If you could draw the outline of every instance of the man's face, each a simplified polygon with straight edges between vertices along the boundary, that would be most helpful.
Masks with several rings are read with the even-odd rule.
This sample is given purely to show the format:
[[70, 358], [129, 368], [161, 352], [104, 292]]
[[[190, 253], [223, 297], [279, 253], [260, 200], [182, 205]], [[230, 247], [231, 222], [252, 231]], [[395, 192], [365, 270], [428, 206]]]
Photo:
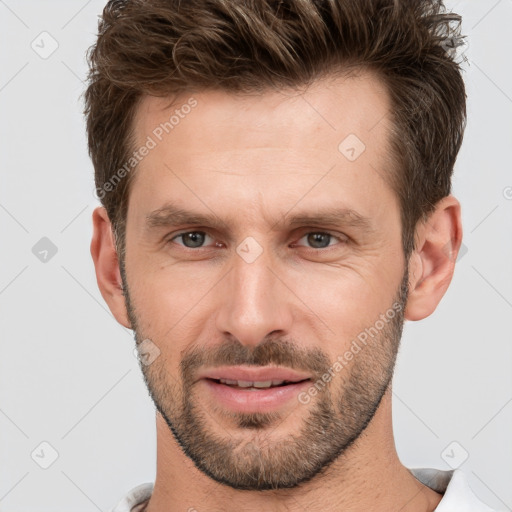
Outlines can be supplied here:
[[[356, 441], [372, 418], [391, 378], [401, 332], [407, 277], [401, 242], [400, 213], [397, 198], [384, 178], [392, 171], [388, 167], [389, 100], [383, 85], [369, 74], [356, 78], [316, 83], [304, 95], [283, 91], [243, 97], [221, 92], [205, 92], [177, 97], [169, 108], [169, 99], [144, 98], [135, 118], [136, 148], [154, 140], [137, 169], [131, 189], [127, 219], [124, 287], [132, 326], [142, 348], [160, 355], [150, 364], [141, 365], [153, 401], [181, 447], [200, 469], [214, 479], [241, 490], [293, 487], [319, 473]], [[293, 380], [308, 380], [264, 390], [215, 382], [216, 372], [235, 367], [243, 369], [282, 368], [295, 372]], [[209, 219], [185, 219], [175, 210], [200, 215]], [[172, 128], [162, 126], [173, 115]]]

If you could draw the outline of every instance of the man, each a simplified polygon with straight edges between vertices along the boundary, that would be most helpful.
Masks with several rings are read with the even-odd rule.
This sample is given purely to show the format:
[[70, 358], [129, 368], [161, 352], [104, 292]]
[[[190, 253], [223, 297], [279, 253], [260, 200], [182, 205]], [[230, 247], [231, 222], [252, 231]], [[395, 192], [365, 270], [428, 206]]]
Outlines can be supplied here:
[[98, 38], [89, 54], [90, 76], [85, 98], [90, 153], [95, 167], [97, 193], [103, 204], [93, 213], [94, 233], [91, 247], [100, 291], [119, 323], [134, 330], [143, 375], [157, 410], [157, 482], [134, 488], [113, 510], [117, 512], [218, 511], [490, 511], [472, 494], [460, 470], [408, 469], [400, 463], [394, 445], [391, 408], [391, 382], [404, 320], [420, 320], [432, 314], [449, 286], [462, 237], [460, 205], [450, 192], [450, 179], [465, 125], [465, 92], [460, 70], [449, 50], [457, 41], [460, 19], [434, 0], [304, 0], [239, 2], [224, 0], [110, 0], [103, 13]]

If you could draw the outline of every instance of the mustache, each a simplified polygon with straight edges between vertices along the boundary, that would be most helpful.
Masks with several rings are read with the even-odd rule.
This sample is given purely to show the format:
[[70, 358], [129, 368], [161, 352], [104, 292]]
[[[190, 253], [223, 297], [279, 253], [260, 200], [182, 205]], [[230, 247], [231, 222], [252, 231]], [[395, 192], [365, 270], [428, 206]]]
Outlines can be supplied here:
[[323, 351], [317, 348], [307, 349], [287, 339], [268, 338], [254, 347], [249, 347], [234, 339], [230, 339], [217, 346], [194, 346], [184, 354], [180, 364], [181, 373], [185, 383], [192, 378], [200, 368], [209, 367], [246, 365], [251, 366], [267, 366], [272, 365], [290, 368], [296, 370], [321, 375], [326, 372], [330, 366], [329, 358]]

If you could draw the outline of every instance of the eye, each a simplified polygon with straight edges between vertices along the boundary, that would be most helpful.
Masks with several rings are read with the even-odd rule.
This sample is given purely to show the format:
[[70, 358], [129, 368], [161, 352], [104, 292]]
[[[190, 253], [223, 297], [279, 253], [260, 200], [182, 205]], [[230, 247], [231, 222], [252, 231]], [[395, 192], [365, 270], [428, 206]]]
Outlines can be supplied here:
[[210, 238], [213, 240], [208, 234], [202, 231], [191, 231], [187, 232], [183, 232], [177, 235], [169, 240], [174, 241], [179, 238], [184, 244], [177, 244], [192, 249], [197, 248], [201, 248], [206, 238]]
[[331, 240], [336, 240], [343, 243], [347, 242], [347, 239], [327, 232], [309, 232], [300, 239], [299, 238], [299, 242], [305, 238], [307, 242], [313, 249], [321, 249], [337, 244], [330, 244]]

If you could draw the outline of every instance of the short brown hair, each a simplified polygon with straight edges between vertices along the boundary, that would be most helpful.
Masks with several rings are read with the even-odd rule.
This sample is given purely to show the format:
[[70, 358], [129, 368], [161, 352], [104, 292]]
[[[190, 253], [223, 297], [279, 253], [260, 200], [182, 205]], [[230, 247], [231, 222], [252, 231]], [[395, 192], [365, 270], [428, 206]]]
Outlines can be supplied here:
[[[110, 0], [102, 13], [97, 41], [87, 52], [90, 70], [85, 99], [89, 152], [94, 166], [97, 190], [102, 190], [133, 152], [133, 119], [139, 100], [145, 95], [168, 96], [188, 91], [219, 89], [235, 93], [249, 93], [308, 85], [320, 77], [352, 69], [368, 69], [376, 72], [388, 88], [393, 108], [392, 117], [391, 153], [397, 169], [389, 179], [400, 201], [404, 253], [407, 257], [414, 246], [414, 230], [419, 219], [425, 219], [438, 201], [450, 193], [453, 168], [461, 143], [466, 122], [466, 95], [460, 67], [448, 49], [460, 40], [460, 16], [447, 12], [441, 0]], [[108, 212], [123, 257], [126, 215], [132, 172], [99, 198]]]

